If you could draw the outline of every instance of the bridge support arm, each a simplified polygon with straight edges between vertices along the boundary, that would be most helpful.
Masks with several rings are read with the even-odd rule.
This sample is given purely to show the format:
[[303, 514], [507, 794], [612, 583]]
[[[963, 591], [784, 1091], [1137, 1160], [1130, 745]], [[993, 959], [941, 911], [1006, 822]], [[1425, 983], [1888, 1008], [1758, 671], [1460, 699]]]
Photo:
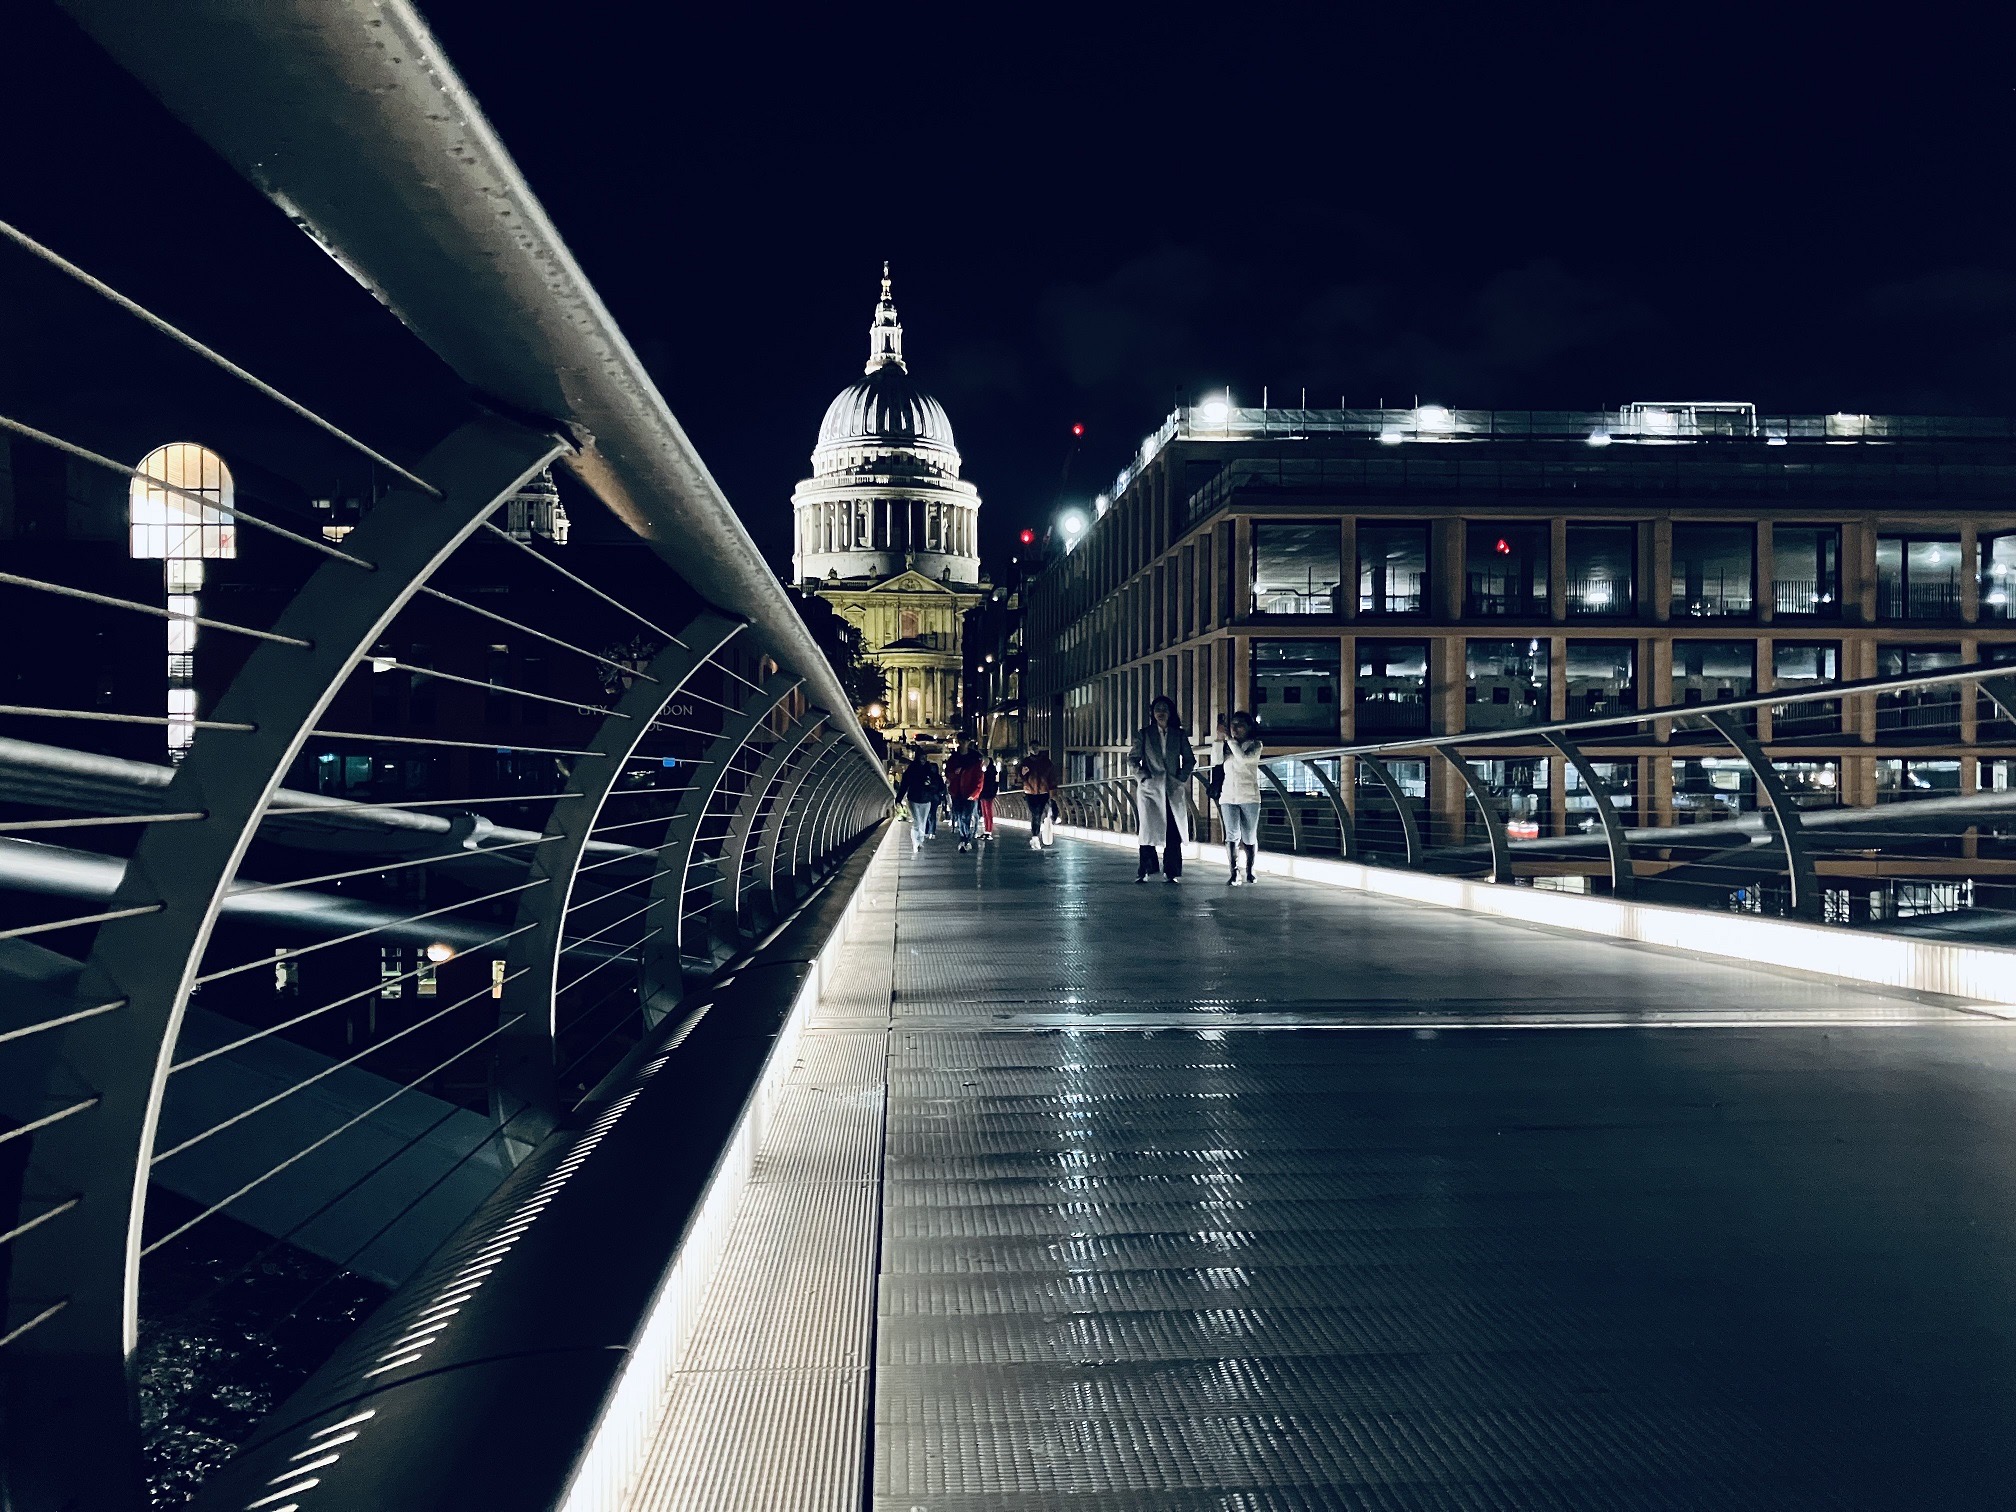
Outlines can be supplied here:
[[742, 626], [726, 616], [704, 611], [680, 630], [680, 643], [667, 644], [642, 670], [586, 746], [601, 759], [577, 758], [568, 784], [573, 795], [556, 801], [543, 831], [562, 838], [537, 850], [528, 880], [545, 883], [523, 893], [516, 922], [525, 930], [511, 942], [502, 1016], [518, 1020], [501, 1038], [493, 1072], [492, 1108], [499, 1122], [515, 1121], [507, 1147], [519, 1158], [550, 1130], [562, 1111], [555, 1078], [556, 998], [559, 962], [579, 866], [612, 790], [653, 723], [684, 688], [696, 670], [735, 635]]
[[78, 983], [80, 1000], [126, 1005], [69, 1026], [51, 1059], [52, 1091], [65, 1102], [93, 1098], [84, 1110], [36, 1134], [24, 1189], [81, 1196], [75, 1210], [11, 1241], [10, 1317], [54, 1305], [58, 1310], [8, 1346], [5, 1453], [11, 1506], [99, 1508], [145, 1505], [129, 1364], [136, 1345], [143, 1214], [161, 1104], [184, 1012], [226, 891], [281, 780], [326, 708], [402, 607], [499, 504], [566, 449], [559, 440], [496, 419], [466, 424], [419, 465], [442, 497], [398, 490], [381, 501], [346, 540], [345, 549], [371, 566], [328, 560], [312, 573], [272, 627], [289, 642], [265, 641], [252, 652], [216, 706], [215, 721], [250, 728], [207, 730], [198, 738], [164, 794], [163, 809], [204, 815], [193, 822], [150, 826], [142, 832], [109, 909], [151, 909], [101, 925]]
[[1544, 737], [1574, 769], [1583, 784], [1594, 796], [1609, 855], [1613, 896], [1622, 898], [1636, 895], [1636, 879], [1625, 827], [1617, 812], [1607, 787], [1599, 778], [1592, 763], [1565, 734], [1549, 733]]
[[1515, 877], [1505, 821], [1493, 804], [1493, 794], [1472, 769], [1461, 753], [1446, 746], [1436, 747], [1467, 790], [1478, 810], [1487, 831], [1492, 859], [1492, 882], [1500, 884], [1513, 884]]
[[1338, 785], [1323, 769], [1319, 762], [1305, 761], [1305, 767], [1323, 791], [1335, 815], [1339, 828], [1341, 854], [1345, 859], [1358, 860], [1359, 852], [1353, 816], [1343, 798]]
[[1806, 843], [1801, 816], [1769, 758], [1742, 722], [1741, 716], [1708, 711], [1701, 716], [1726, 739], [1751, 769], [1760, 794], [1771, 809], [1786, 854], [1792, 913], [1799, 918], [1818, 919], [1822, 913], [1821, 898], [1811, 854]]
[[1259, 771], [1283, 802], [1291, 839], [1291, 852], [1299, 855], [1303, 850], [1301, 822], [1293, 797], [1274, 769], [1274, 763], [1261, 763]]
[[1355, 758], [1364, 770], [1369, 771], [1393, 804], [1402, 832], [1406, 867], [1415, 868], [1421, 864], [1423, 856], [1419, 827], [1406, 796], [1384, 761], [1370, 755], [1360, 754]]

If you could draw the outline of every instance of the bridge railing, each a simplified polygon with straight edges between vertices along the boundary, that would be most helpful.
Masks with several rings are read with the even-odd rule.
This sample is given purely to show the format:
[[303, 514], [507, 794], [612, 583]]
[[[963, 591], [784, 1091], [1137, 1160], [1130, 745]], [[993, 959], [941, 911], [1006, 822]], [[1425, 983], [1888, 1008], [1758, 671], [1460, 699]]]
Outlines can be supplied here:
[[[2016, 671], [1979, 664], [1876, 679], [1830, 682], [1638, 711], [1615, 704], [1589, 717], [1279, 752], [1262, 761], [1261, 837], [1266, 848], [1495, 882], [1931, 935], [2016, 943]], [[1060, 810], [1075, 824], [1122, 832], [1136, 828], [1132, 778], [1121, 776], [1068, 784], [1059, 791]], [[1223, 837], [1208, 796], [1209, 741], [1194, 736], [1203, 760], [1190, 797], [1204, 838]]]
[[[0, 611], [16, 652], [0, 729], [0, 1341], [8, 1505], [121, 1509], [170, 1504], [208, 1476], [269, 1408], [541, 1151], [578, 1150], [649, 1044], [676, 1059], [686, 1023], [887, 812], [887, 779], [831, 667], [439, 48], [407, 7], [196, 3], [170, 16], [88, 0], [68, 8], [97, 41], [386, 303], [474, 394], [411, 420], [431, 446], [367, 440], [64, 256], [62, 227], [0, 228], [6, 281], [46, 345], [9, 350], [0, 421], [11, 483]], [[411, 1330], [358, 1391], [390, 1392], [436, 1368], [447, 1311]], [[241, 326], [288, 320], [246, 285]], [[271, 1491], [307, 1490], [332, 1472], [290, 1467]]]

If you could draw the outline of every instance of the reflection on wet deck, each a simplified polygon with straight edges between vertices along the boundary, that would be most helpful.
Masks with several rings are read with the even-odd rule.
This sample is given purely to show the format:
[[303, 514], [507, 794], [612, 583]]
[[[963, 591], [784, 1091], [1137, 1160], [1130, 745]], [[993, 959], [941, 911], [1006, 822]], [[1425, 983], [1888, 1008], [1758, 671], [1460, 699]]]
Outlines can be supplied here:
[[[789, 1454], [747, 1446], [765, 1472], [678, 1505], [754, 1506], [790, 1481], [804, 1506], [848, 1506], [865, 1476], [877, 1512], [1558, 1508], [1889, 1507], [1996, 1504], [2016, 1469], [2016, 1330], [2004, 1306], [2016, 1250], [2016, 1026], [1900, 997], [1278, 881], [1234, 892], [1201, 866], [1180, 887], [1131, 885], [1130, 857], [1068, 842], [1041, 856], [1014, 840], [967, 857], [946, 843], [878, 863], [857, 956], [814, 1030], [768, 1166], [770, 1195], [743, 1216], [743, 1272], [709, 1300], [741, 1317], [750, 1348], [691, 1371], [690, 1400], [745, 1403], [739, 1430], [718, 1407], [665, 1433], [799, 1431]], [[791, 1467], [823, 1452], [830, 1474]]]

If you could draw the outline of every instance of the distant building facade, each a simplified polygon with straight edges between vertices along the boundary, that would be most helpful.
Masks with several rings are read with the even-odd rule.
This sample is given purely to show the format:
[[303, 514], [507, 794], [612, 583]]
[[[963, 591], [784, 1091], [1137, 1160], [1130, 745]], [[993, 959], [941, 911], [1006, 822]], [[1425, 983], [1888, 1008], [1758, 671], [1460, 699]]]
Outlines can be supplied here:
[[[1896, 676], [2016, 658], [2016, 427], [2007, 421], [1869, 416], [1761, 417], [1750, 405], [1633, 405], [1615, 413], [1250, 409], [1216, 404], [1179, 409], [1145, 442], [1081, 539], [1025, 586], [1029, 739], [1056, 752], [1069, 779], [1116, 775], [1150, 698], [1167, 692], [1195, 731], [1236, 707], [1255, 711], [1275, 751], [1528, 725], [1668, 704], [1703, 704], [1845, 678]], [[1823, 806], [2016, 786], [2016, 732], [1973, 690], [1930, 689], [1785, 714], [1759, 713], [1756, 730], [1800, 803]], [[1694, 754], [1663, 736], [1588, 751], [1618, 804], [1645, 824], [1734, 817], [1759, 805], [1741, 762]], [[1586, 829], [1597, 801], [1541, 739], [1491, 747], [1474, 765], [1530, 834]], [[1447, 763], [1393, 759], [1423, 822], [1444, 838], [1463, 835], [1466, 793]]]
[[982, 598], [978, 548], [979, 491], [960, 477], [961, 461], [944, 408], [910, 377], [902, 349], [902, 333], [885, 264], [864, 377], [837, 395], [827, 409], [812, 456], [813, 474], [795, 489], [793, 579], [804, 590], [818, 595], [861, 632], [866, 653], [885, 672], [889, 699], [877, 723], [902, 739], [949, 740], [962, 726], [963, 618]]

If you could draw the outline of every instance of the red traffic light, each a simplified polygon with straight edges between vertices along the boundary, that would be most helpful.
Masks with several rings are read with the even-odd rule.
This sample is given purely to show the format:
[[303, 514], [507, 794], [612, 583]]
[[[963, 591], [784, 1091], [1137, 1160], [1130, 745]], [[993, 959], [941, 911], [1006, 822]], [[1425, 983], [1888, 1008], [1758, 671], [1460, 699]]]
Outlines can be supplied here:
[[1027, 545], [1033, 544], [1035, 540], [1035, 534], [1033, 530], [1025, 528], [1020, 533], [1020, 540], [1022, 544]]
[[1074, 437], [1082, 437], [1085, 432], [1085, 425], [1081, 422], [1072, 424], [1071, 430]]
[[1498, 538], [1495, 543], [1494, 549], [1496, 554], [1508, 555], [1512, 552], [1509, 542], [1504, 538]]

